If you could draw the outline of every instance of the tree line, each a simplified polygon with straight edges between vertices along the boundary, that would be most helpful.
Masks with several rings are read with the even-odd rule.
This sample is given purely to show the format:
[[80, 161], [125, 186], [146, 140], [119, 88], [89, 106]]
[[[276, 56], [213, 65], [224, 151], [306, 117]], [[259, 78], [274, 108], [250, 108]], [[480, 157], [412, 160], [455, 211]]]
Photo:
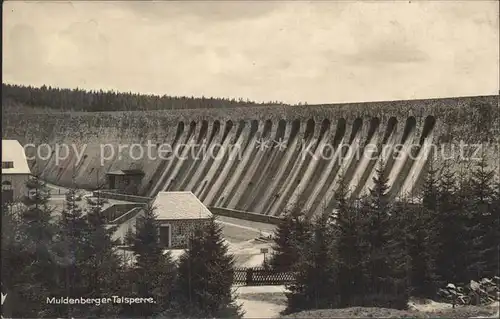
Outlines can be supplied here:
[[2, 83], [2, 104], [11, 106], [15, 109], [15, 105], [24, 105], [39, 109], [47, 108], [59, 111], [76, 111], [91, 112], [114, 111], [137, 111], [160, 110], [218, 108], [222, 109], [238, 107], [253, 106], [283, 105], [281, 102], [274, 101], [266, 103], [259, 103], [242, 99], [234, 99], [207, 97], [179, 97], [163, 95], [163, 96], [149, 94], [127, 93], [122, 93], [111, 91], [57, 88], [43, 85], [39, 87], [16, 85]]
[[339, 181], [335, 196], [337, 205], [334, 213], [326, 211], [315, 220], [309, 222], [301, 211], [290, 212], [276, 231], [274, 253], [269, 266], [280, 271], [293, 271], [296, 275], [295, 282], [289, 286], [287, 313], [311, 309], [365, 306], [406, 309], [410, 296], [435, 299], [439, 288], [444, 288], [448, 283], [463, 284], [499, 275], [500, 211], [500, 184], [494, 170], [489, 169], [484, 156], [469, 172], [453, 172], [449, 166], [434, 168], [432, 162], [426, 175], [422, 193], [416, 198], [391, 201], [388, 195], [388, 181], [381, 162], [374, 178], [374, 186], [366, 197], [352, 198], [343, 179]]
[[[112, 235], [115, 230], [107, 225], [99, 207], [84, 211], [78, 207], [74, 189], [67, 193], [65, 207], [58, 219], [54, 217], [53, 212], [48, 203], [50, 196], [43, 182], [34, 178], [27, 183], [31, 195], [24, 198], [24, 204], [18, 209], [13, 206], [4, 206], [2, 212], [2, 292], [8, 295], [3, 308], [3, 316], [21, 318], [199, 318], [213, 317], [239, 318], [244, 314], [235, 302], [232, 288], [234, 259], [223, 240], [220, 226], [213, 220], [195, 230], [189, 240], [189, 249], [175, 262], [170, 252], [165, 252], [158, 239], [158, 227], [154, 207], [147, 207], [138, 221], [134, 237], [130, 238], [132, 257], [128, 257], [119, 251]], [[112, 298], [112, 296], [131, 298], [153, 298], [148, 302], [131, 304], [124, 302], [57, 304], [48, 300], [64, 298]]]

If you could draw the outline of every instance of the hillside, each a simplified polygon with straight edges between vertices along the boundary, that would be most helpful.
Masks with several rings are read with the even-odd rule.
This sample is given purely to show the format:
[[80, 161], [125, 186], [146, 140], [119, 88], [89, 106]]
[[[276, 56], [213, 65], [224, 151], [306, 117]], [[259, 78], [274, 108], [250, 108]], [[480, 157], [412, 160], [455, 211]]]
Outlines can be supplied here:
[[206, 97], [185, 97], [150, 95], [126, 92], [100, 91], [91, 91], [79, 89], [54, 88], [45, 86], [39, 87], [16, 85], [2, 83], [2, 111], [21, 113], [45, 112], [53, 110], [62, 111], [80, 111], [87, 112], [110, 111], [129, 111], [183, 109], [199, 109], [216, 108], [220, 109], [251, 106], [283, 105], [278, 102], [257, 103], [249, 100]]

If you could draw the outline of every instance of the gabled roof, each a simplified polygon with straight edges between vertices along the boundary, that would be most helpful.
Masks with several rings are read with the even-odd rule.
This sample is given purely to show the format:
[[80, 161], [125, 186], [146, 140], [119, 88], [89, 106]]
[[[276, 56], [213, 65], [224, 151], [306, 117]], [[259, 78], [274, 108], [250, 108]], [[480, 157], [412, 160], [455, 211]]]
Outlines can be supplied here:
[[24, 149], [22, 145], [16, 140], [2, 140], [2, 162], [13, 162], [13, 168], [2, 168], [2, 174], [31, 174], [27, 161]]
[[188, 191], [184, 192], [160, 192], [154, 199], [153, 205], [156, 209], [157, 218], [160, 220], [173, 220], [196, 219], [207, 219], [212, 217], [212, 213], [208, 209], [192, 192]]

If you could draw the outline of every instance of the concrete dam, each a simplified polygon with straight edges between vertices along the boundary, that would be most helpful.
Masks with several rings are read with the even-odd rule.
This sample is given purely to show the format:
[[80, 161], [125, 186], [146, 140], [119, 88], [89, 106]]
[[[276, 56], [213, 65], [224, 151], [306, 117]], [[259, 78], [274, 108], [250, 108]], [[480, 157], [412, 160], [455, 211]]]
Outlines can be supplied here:
[[[391, 198], [417, 194], [431, 157], [453, 145], [484, 145], [492, 168], [500, 159], [498, 148], [499, 95], [484, 96], [419, 100], [300, 106], [285, 106], [131, 112], [4, 114], [2, 126], [4, 138], [17, 139], [24, 145], [34, 173], [54, 184], [92, 189], [106, 182], [106, 172], [117, 170], [139, 169], [144, 173], [139, 186], [139, 195], [153, 196], [160, 191], [191, 191], [207, 205], [274, 216], [279, 216], [293, 209], [299, 209], [312, 216], [335, 205], [334, 196], [339, 180], [343, 175], [353, 197], [364, 195], [370, 189], [378, 163], [383, 162], [386, 175], [389, 180]], [[161, 150], [165, 145], [171, 156], [166, 156]], [[437, 162], [444, 162], [442, 156], [433, 156]]]

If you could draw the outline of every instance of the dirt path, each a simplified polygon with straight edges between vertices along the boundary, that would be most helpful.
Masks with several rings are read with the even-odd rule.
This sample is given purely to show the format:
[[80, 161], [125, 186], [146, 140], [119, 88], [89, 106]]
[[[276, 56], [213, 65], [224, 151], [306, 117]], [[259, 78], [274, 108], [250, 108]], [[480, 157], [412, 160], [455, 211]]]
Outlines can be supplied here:
[[273, 303], [261, 301], [244, 299], [239, 298], [238, 301], [242, 306], [242, 307], [245, 312], [244, 318], [280, 318], [280, 312], [285, 309], [285, 305], [280, 305]]

